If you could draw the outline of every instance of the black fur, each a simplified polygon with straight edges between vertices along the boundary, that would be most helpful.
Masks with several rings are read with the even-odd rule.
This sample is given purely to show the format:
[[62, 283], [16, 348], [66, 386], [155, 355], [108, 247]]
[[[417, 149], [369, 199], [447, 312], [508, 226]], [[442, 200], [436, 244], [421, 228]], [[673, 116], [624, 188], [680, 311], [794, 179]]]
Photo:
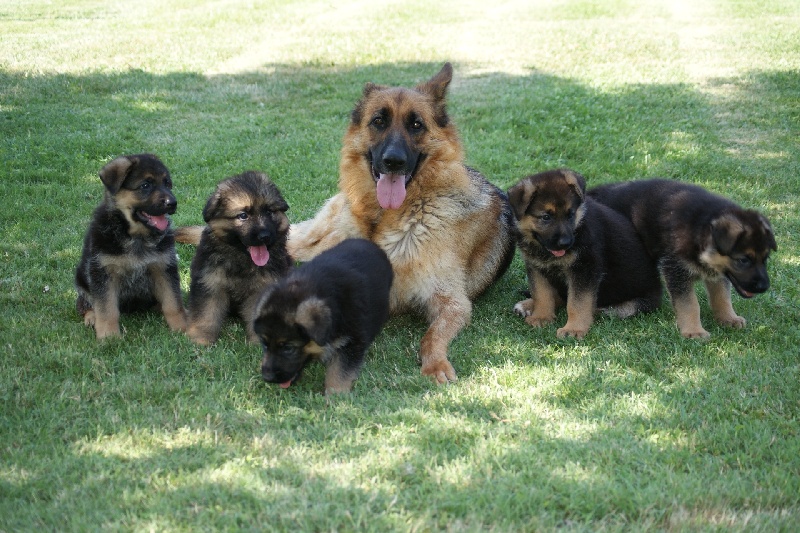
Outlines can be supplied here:
[[326, 365], [326, 393], [349, 391], [361, 368], [366, 351], [386, 322], [389, 311], [389, 293], [393, 278], [392, 268], [386, 255], [378, 246], [364, 239], [348, 239], [297, 268], [286, 277], [265, 291], [257, 307], [254, 330], [261, 339], [263, 347], [262, 376], [267, 382], [280, 383], [286, 387], [299, 376], [302, 370], [310, 361], [317, 359]]

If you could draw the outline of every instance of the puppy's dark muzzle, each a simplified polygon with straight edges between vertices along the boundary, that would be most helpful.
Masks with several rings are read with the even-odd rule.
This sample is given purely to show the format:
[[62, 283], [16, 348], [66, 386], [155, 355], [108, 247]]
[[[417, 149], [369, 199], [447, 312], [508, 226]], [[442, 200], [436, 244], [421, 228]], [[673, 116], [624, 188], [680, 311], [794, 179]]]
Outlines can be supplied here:
[[152, 216], [172, 215], [176, 213], [177, 207], [177, 199], [169, 192], [165, 192], [158, 195], [154, 200], [152, 204], [145, 209], [140, 210]]

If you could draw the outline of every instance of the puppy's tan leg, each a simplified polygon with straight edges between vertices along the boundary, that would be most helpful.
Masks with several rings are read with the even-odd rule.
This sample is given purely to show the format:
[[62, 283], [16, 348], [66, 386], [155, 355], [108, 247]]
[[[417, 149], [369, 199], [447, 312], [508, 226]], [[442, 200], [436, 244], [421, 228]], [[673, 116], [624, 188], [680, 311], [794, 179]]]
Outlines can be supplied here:
[[550, 324], [554, 322], [556, 317], [556, 312], [561, 300], [556, 290], [544, 276], [537, 270], [532, 270], [529, 274], [529, 287], [531, 291], [531, 299], [526, 301], [532, 302], [525, 307], [532, 310], [525, 318], [526, 323], [533, 327], [542, 327]]
[[427, 312], [430, 323], [429, 328], [421, 340], [420, 348], [421, 370], [422, 374], [433, 377], [438, 383], [442, 384], [457, 380], [455, 371], [447, 358], [447, 352], [449, 344], [459, 331], [468, 324], [471, 314], [472, 305], [466, 295], [458, 295], [435, 293], [427, 303]]
[[682, 336], [686, 338], [707, 338], [711, 336], [702, 326], [700, 318], [700, 306], [695, 292], [692, 287], [688, 292], [676, 294], [671, 294], [673, 306], [676, 313], [676, 319], [677, 325]]
[[592, 291], [574, 291], [570, 285], [567, 301], [567, 311], [568, 319], [566, 324], [557, 330], [557, 337], [561, 338], [571, 336], [581, 340], [585, 336], [593, 323], [596, 304], [596, 293]]
[[177, 270], [175, 266], [154, 265], [150, 267], [149, 271], [154, 283], [154, 293], [156, 298], [160, 304], [162, 311], [171, 330], [184, 332], [187, 328], [187, 316], [181, 300], [181, 296]]
[[347, 371], [342, 364], [340, 357], [335, 357], [328, 363], [325, 378], [325, 395], [347, 393], [351, 391], [354, 382], [357, 376], [356, 373]]
[[105, 292], [101, 298], [97, 298], [93, 303], [94, 324], [97, 341], [110, 337], [116, 337], [121, 335], [119, 324], [120, 315], [118, 297], [118, 285], [113, 276], [109, 281]]
[[195, 343], [206, 346], [213, 344], [218, 338], [222, 324], [228, 312], [229, 300], [227, 296], [223, 293], [218, 294], [211, 293], [201, 302], [192, 303], [191, 313], [189, 325], [187, 329], [187, 336]]
[[710, 305], [714, 314], [716, 321], [722, 325], [737, 328], [744, 328], [746, 325], [746, 320], [742, 317], [736, 314], [732, 306], [731, 297], [731, 289], [729, 280], [722, 278], [718, 280], [706, 280], [705, 285], [709, 297]]

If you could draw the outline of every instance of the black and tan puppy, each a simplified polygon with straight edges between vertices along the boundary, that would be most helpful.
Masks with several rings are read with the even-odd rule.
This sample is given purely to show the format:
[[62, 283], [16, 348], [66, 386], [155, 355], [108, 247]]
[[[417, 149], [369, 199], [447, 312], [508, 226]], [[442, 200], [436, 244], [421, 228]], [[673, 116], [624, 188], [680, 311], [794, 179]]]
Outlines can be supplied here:
[[770, 223], [764, 216], [753, 210], [745, 210], [726, 198], [713, 194], [698, 186], [665, 179], [651, 179], [595, 187], [587, 193], [592, 197], [613, 208], [631, 220], [652, 256], [657, 259], [675, 309], [678, 328], [683, 336], [689, 338], [704, 338], [710, 335], [701, 325], [699, 305], [693, 283], [703, 279], [714, 316], [720, 324], [741, 329], [746, 325], [745, 319], [735, 313], [731, 303], [730, 288], [731, 284], [742, 297], [749, 298], [768, 289], [770, 283], [765, 263], [771, 252], [778, 249]]
[[289, 222], [286, 213], [288, 206], [276, 185], [263, 173], [250, 171], [221, 181], [203, 209], [203, 217], [207, 225], [203, 227], [183, 227], [176, 230], [179, 242], [197, 243], [198, 247], [191, 265], [191, 277], [188, 308], [189, 312], [188, 336], [197, 344], [208, 345], [216, 341], [223, 323], [229, 314], [237, 314], [244, 321], [249, 341], [259, 342], [252, 328], [255, 307], [263, 290], [287, 273], [292, 263], [286, 245]]
[[177, 202], [171, 191], [172, 183], [169, 171], [155, 155], [139, 154], [118, 157], [104, 166], [98, 174], [105, 187], [104, 200], [95, 210], [84, 240], [82, 255], [76, 271], [75, 280], [77, 295], [76, 306], [86, 325], [94, 326], [97, 339], [120, 335], [119, 317], [121, 313], [146, 310], [159, 305], [171, 329], [183, 331], [186, 327], [186, 315], [182, 304], [174, 238], [168, 216], [176, 212]]
[[578, 338], [585, 336], [593, 322], [595, 312], [599, 307], [622, 318], [657, 309], [661, 304], [662, 290], [656, 264], [649, 256], [630, 222], [619, 214], [585, 196], [585, 179], [578, 173], [561, 168], [526, 177], [508, 191], [508, 196], [518, 222], [517, 243], [526, 266], [531, 298], [517, 303], [513, 309], [532, 326], [538, 327], [554, 322], [558, 306], [566, 303], [568, 319], [566, 324], [557, 330], [558, 337], [571, 336]]
[[389, 311], [389, 294], [393, 278], [392, 267], [386, 255], [378, 246], [364, 239], [347, 239], [294, 270], [285, 278], [266, 290], [258, 305], [254, 327], [263, 345], [262, 377], [268, 382], [279, 383], [285, 389], [298, 377], [304, 367], [312, 360], [319, 360], [326, 366], [325, 389], [326, 394], [350, 391], [363, 363], [366, 351], [387, 320]]

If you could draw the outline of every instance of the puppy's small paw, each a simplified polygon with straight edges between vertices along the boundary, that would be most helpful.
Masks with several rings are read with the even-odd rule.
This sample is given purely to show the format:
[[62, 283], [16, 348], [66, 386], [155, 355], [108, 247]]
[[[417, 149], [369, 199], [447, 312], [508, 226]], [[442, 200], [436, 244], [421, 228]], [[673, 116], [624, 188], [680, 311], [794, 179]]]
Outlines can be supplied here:
[[525, 322], [529, 325], [533, 327], [543, 327], [547, 326], [551, 324], [555, 321], [555, 316], [535, 316], [531, 315], [525, 317]]
[[740, 329], [746, 327], [746, 320], [742, 317], [734, 314], [731, 316], [721, 317], [717, 318], [718, 323], [724, 326]]
[[684, 338], [699, 339], [705, 339], [710, 337], [710, 333], [701, 327], [700, 329], [693, 329], [681, 330], [681, 334]]
[[514, 313], [524, 318], [530, 316], [533, 312], [533, 302], [530, 298], [516, 303], [513, 309]]
[[558, 329], [556, 333], [558, 338], [573, 337], [580, 340], [585, 337], [588, 332], [588, 328], [579, 328], [566, 325], [563, 327]]

